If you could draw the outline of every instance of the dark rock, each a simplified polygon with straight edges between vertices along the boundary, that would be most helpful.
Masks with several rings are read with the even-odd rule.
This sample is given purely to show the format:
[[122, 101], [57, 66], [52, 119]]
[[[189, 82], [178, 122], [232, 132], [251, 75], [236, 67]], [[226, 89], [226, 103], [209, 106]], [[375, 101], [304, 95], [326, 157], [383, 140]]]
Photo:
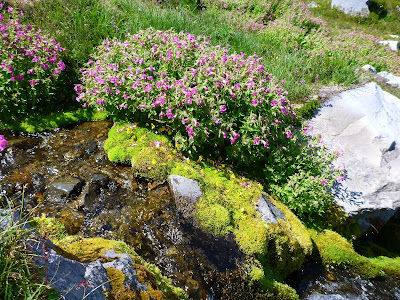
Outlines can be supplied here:
[[93, 174], [91, 179], [92, 183], [98, 184], [98, 185], [102, 187], [106, 187], [108, 184], [110, 180], [107, 176], [100, 173], [95, 173], [97, 174]]
[[61, 178], [57, 179], [48, 187], [46, 192], [45, 199], [49, 202], [53, 204], [65, 203], [67, 199], [70, 200], [77, 196], [81, 193], [84, 184], [84, 180], [79, 178], [69, 177]]
[[57, 215], [57, 219], [64, 225], [69, 235], [73, 235], [79, 232], [80, 229], [84, 221], [84, 217], [83, 213], [75, 209], [66, 209], [68, 210], [63, 210]]
[[94, 141], [90, 139], [89, 139], [85, 145], [84, 146], [84, 150], [88, 153], [94, 153], [96, 151], [97, 147], [97, 143]]
[[182, 176], [176, 175], [171, 175], [168, 180], [172, 193], [174, 197], [176, 206], [179, 212], [182, 213], [183, 217], [187, 218], [191, 218], [195, 209], [195, 206], [199, 198], [203, 196], [198, 183], [194, 180], [186, 178]]
[[273, 205], [265, 194], [262, 194], [262, 196], [258, 201], [256, 210], [261, 214], [261, 219], [267, 223], [278, 223], [278, 219], [280, 219], [284, 221], [287, 221], [284, 217], [284, 213], [282, 212]]
[[133, 290], [148, 291], [146, 284], [140, 283], [137, 276], [137, 272], [133, 265], [135, 262], [132, 257], [125, 253], [115, 253], [114, 249], [105, 251], [104, 257], [109, 258], [116, 259], [112, 262], [104, 263], [103, 265], [106, 269], [111, 267], [118, 270], [122, 271], [126, 277], [124, 285], [131, 288]]

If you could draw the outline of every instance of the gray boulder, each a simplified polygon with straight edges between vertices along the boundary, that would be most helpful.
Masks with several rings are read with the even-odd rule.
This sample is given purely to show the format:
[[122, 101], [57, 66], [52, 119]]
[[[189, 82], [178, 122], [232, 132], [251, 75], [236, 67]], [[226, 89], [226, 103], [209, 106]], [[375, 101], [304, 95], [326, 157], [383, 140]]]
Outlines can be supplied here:
[[363, 70], [368, 71], [375, 74], [377, 73], [376, 69], [371, 65], [367, 64], [369, 65], [364, 65], [362, 68]]
[[342, 206], [346, 213], [357, 220], [363, 232], [379, 230], [381, 226], [389, 220], [400, 206], [400, 150], [398, 146], [400, 142], [400, 100], [394, 96], [381, 90], [375, 83], [369, 83], [362, 87], [344, 92], [327, 102], [324, 106], [320, 108], [319, 112], [308, 124], [313, 127], [313, 135], [320, 134], [327, 147], [331, 150], [344, 153], [335, 163], [339, 166], [345, 164], [346, 180], [338, 184], [334, 187], [337, 203]]
[[260, 213], [261, 217], [261, 219], [267, 223], [278, 223], [278, 219], [280, 219], [284, 221], [287, 221], [284, 217], [284, 213], [282, 212], [273, 205], [265, 194], [262, 194], [262, 196], [258, 201], [256, 209], [256, 211]]
[[386, 46], [389, 46], [390, 49], [395, 52], [399, 51], [400, 47], [400, 42], [398, 41], [390, 40], [386, 40], [384, 41], [380, 41], [379, 43]]
[[193, 217], [193, 213], [195, 209], [195, 206], [199, 198], [203, 196], [199, 185], [197, 181], [190, 179], [177, 175], [171, 175], [168, 180], [170, 188], [173, 194], [175, 201], [176, 206], [178, 210], [185, 218], [189, 218]]
[[104, 257], [115, 259], [115, 260], [111, 262], [105, 263], [103, 265], [106, 269], [111, 267], [118, 270], [122, 271], [126, 277], [124, 285], [131, 288], [133, 290], [147, 291], [148, 293], [147, 285], [140, 283], [138, 279], [136, 270], [133, 266], [134, 261], [131, 256], [125, 253], [115, 253], [115, 249], [105, 251]]
[[395, 86], [400, 88], [400, 77], [398, 76], [396, 76], [391, 73], [389, 73], [385, 71], [381, 72], [377, 73], [379, 74], [376, 74], [388, 80], [387, 83], [388, 84]]
[[342, 11], [346, 14], [354, 15], [358, 15], [366, 17], [370, 14], [369, 9], [367, 4], [369, 0], [332, 0], [331, 5], [332, 8], [336, 8]]

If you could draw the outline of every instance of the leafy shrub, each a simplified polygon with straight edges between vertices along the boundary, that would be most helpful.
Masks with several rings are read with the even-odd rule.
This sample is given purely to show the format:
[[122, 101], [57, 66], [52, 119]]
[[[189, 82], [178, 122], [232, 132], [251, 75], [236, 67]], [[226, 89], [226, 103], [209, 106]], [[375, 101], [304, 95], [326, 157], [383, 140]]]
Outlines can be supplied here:
[[66, 67], [60, 56], [65, 49], [53, 39], [43, 36], [40, 30], [35, 30], [29, 25], [21, 25], [20, 20], [23, 16], [23, 12], [9, 6], [5, 7], [3, 3], [0, 3], [0, 118], [2, 120], [7, 120], [45, 108], [52, 104], [52, 95], [54, 91], [54, 85], [60, 74]]
[[220, 47], [211, 47], [203, 37], [196, 37], [190, 34], [176, 33], [172, 30], [164, 32], [148, 29], [132, 36], [128, 35], [125, 43], [117, 40], [103, 42], [93, 60], [89, 61], [82, 73], [83, 86], [75, 87], [79, 93], [78, 99], [84, 106], [89, 105], [108, 112], [113, 116], [135, 120], [152, 120], [161, 125], [168, 126], [175, 134], [174, 138], [178, 149], [189, 151], [204, 150], [210, 152], [219, 150], [235, 161], [247, 164], [265, 155], [266, 149], [273, 148], [280, 144], [285, 144], [291, 129], [294, 115], [289, 102], [285, 97], [287, 93], [270, 74], [266, 74], [260, 58], [256, 55], [250, 56], [233, 54], [229, 56], [227, 49]]

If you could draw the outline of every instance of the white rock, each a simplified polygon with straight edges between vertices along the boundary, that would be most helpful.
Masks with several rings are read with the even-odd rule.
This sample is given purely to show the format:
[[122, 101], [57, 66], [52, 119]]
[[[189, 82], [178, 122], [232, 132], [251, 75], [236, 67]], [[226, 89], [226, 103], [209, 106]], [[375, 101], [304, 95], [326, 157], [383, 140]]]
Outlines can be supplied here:
[[389, 73], [385, 71], [381, 72], [377, 73], [379, 74], [376, 74], [388, 80], [387, 84], [394, 85], [392, 86], [400, 87], [400, 77], [398, 76], [396, 76], [391, 73]]
[[389, 35], [390, 37], [396, 39], [400, 38], [400, 36], [398, 35]]
[[346, 180], [334, 187], [337, 203], [343, 207], [346, 213], [357, 219], [362, 231], [366, 232], [383, 225], [395, 212], [400, 206], [400, 148], [400, 103], [400, 99], [380, 89], [376, 83], [369, 83], [362, 87], [344, 92], [329, 101], [321, 108], [319, 112], [308, 124], [314, 128], [313, 134], [321, 134], [322, 138], [330, 150], [343, 152], [343, 156], [337, 160], [336, 165], [345, 164]]
[[317, 8], [318, 6], [318, 4], [313, 1], [312, 1], [306, 5], [308, 6], [306, 7], [311, 8]]
[[384, 40], [386, 41], [381, 41], [379, 42], [380, 44], [389, 46], [391, 50], [397, 52], [400, 48], [400, 42], [398, 41], [388, 40]]
[[376, 74], [377, 72], [375, 68], [371, 65], [364, 65], [362, 68], [363, 70], [372, 72], [372, 73]]
[[367, 4], [368, 0], [332, 0], [331, 5], [332, 8], [336, 7], [338, 9], [342, 11], [347, 14], [354, 15], [368, 16], [369, 14], [369, 9]]

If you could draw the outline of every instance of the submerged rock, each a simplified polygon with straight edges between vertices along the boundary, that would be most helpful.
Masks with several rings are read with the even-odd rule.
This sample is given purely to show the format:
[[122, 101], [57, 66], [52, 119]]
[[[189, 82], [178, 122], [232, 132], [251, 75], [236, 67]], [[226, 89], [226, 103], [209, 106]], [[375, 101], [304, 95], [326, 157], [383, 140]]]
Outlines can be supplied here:
[[355, 15], [360, 15], [365, 17], [369, 15], [370, 12], [368, 6], [368, 0], [332, 0], [331, 5], [332, 8], [336, 8], [342, 11], [346, 14]]
[[74, 197], [78, 196], [81, 192], [85, 181], [79, 178], [71, 177], [66, 177], [64, 178], [59, 178], [53, 181], [49, 187], [47, 187], [45, 198], [49, 203], [53, 204], [57, 204], [64, 203], [68, 200], [70, 200]]
[[203, 196], [199, 184], [195, 180], [189, 179], [179, 175], [171, 175], [168, 180], [170, 187], [175, 199], [175, 203], [178, 210], [185, 218], [189, 218], [193, 217], [193, 214], [197, 200]]
[[336, 195], [336, 200], [349, 216], [355, 218], [358, 222], [362, 232], [375, 231], [382, 227], [393, 215], [400, 206], [400, 150], [398, 146], [400, 142], [400, 100], [394, 96], [381, 90], [375, 83], [369, 83], [362, 87], [344, 92], [327, 102], [320, 109], [318, 114], [308, 124], [314, 128], [313, 135], [320, 134], [327, 147], [331, 150], [344, 153], [336, 162], [337, 165], [345, 165], [346, 180], [336, 185], [333, 190]]

